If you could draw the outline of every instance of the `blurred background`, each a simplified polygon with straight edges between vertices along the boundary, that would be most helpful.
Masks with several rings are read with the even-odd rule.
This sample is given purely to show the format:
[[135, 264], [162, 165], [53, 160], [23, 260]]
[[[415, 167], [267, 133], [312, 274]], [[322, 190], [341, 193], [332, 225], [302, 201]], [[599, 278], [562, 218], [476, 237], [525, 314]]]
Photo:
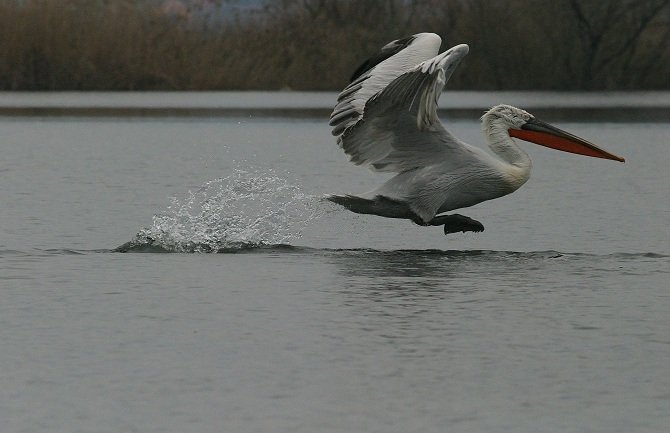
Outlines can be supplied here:
[[670, 0], [245, 0], [0, 0], [0, 90], [336, 90], [343, 87], [358, 64], [391, 40], [419, 32], [437, 32], [443, 39], [443, 48], [459, 43], [468, 43], [472, 48], [461, 69], [468, 72], [454, 75], [448, 87], [453, 90], [641, 90], [670, 89]]

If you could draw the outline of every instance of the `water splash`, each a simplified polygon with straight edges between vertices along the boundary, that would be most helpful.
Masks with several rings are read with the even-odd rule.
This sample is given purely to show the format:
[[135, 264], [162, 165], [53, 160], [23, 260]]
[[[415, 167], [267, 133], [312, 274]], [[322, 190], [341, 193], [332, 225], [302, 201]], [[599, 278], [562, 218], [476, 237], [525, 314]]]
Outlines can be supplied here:
[[258, 172], [236, 169], [231, 175], [207, 182], [195, 191], [190, 191], [182, 198], [173, 197], [165, 213], [154, 216], [152, 226], [139, 231], [133, 240], [119, 247], [116, 251], [213, 252], [228, 251], [288, 243], [300, 237], [303, 229], [312, 221], [320, 217], [325, 213], [317, 197], [304, 194], [300, 188], [270, 171]]

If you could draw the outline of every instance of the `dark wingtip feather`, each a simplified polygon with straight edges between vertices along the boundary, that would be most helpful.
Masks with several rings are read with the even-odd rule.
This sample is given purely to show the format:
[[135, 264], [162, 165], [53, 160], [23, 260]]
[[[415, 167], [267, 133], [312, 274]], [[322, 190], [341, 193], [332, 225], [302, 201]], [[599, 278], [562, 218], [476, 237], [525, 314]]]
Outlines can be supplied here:
[[354, 81], [366, 72], [378, 65], [380, 63], [401, 51], [412, 43], [416, 38], [416, 36], [411, 36], [396, 40], [388, 44], [384, 47], [375, 55], [371, 57], [361, 64], [355, 71], [350, 78], [350, 82]]

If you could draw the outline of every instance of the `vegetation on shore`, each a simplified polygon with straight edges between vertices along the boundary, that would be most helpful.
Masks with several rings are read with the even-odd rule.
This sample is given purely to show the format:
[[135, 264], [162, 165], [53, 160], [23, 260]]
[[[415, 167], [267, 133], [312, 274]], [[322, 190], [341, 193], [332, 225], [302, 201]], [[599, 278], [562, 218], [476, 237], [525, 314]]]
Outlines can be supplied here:
[[261, 8], [228, 17], [174, 16], [152, 2], [127, 0], [0, 0], [0, 90], [204, 90], [259, 89], [330, 90], [342, 89], [355, 67], [389, 41], [424, 30], [441, 34], [444, 48], [459, 43], [468, 43], [472, 50], [450, 82], [450, 89], [530, 89], [581, 90], [670, 89], [670, 0], [266, 0]]

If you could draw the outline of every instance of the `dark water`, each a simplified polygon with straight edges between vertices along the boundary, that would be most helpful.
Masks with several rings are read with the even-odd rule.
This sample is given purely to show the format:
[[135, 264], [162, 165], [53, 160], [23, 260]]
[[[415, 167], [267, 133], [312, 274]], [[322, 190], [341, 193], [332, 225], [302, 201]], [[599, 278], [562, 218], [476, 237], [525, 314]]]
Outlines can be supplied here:
[[[318, 199], [323, 193], [368, 191], [384, 178], [350, 165], [332, 140], [325, 120], [290, 118], [13, 118], [1, 119], [0, 252], [0, 415], [4, 431], [29, 432], [223, 432], [443, 432], [447, 431], [650, 432], [670, 429], [670, 228], [670, 126], [666, 123], [562, 123], [558, 125], [628, 158], [626, 164], [562, 154], [527, 144], [535, 168], [530, 181], [513, 195], [462, 211], [486, 225], [484, 233], [444, 236], [439, 228], [423, 228], [404, 222], [350, 214]], [[473, 143], [482, 143], [477, 121], [452, 121], [451, 131]]]

